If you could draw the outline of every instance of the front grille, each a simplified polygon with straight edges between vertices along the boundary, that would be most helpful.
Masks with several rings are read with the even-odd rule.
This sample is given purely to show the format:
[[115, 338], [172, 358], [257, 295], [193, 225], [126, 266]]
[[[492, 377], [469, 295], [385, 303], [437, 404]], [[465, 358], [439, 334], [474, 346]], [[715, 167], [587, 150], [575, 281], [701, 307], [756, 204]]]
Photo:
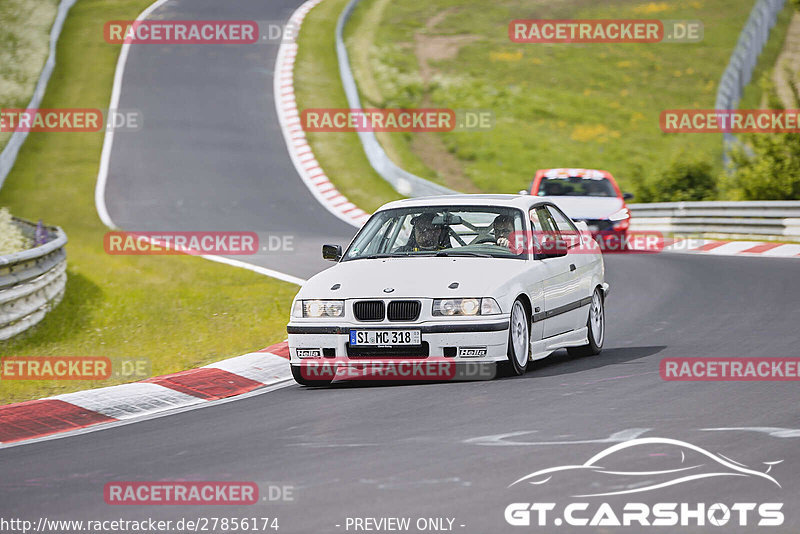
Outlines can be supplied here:
[[360, 321], [382, 321], [385, 314], [385, 306], [383, 301], [375, 300], [369, 301], [358, 301], [353, 304], [353, 311], [356, 319]]
[[420, 301], [391, 301], [388, 306], [387, 314], [389, 321], [414, 321], [419, 317], [421, 309], [421, 305]]
[[423, 341], [421, 345], [406, 346], [384, 347], [364, 346], [366, 347], [351, 347], [349, 343], [345, 344], [346, 351], [349, 358], [365, 358], [384, 357], [407, 358], [425, 358], [429, 356], [429, 346], [428, 342]]

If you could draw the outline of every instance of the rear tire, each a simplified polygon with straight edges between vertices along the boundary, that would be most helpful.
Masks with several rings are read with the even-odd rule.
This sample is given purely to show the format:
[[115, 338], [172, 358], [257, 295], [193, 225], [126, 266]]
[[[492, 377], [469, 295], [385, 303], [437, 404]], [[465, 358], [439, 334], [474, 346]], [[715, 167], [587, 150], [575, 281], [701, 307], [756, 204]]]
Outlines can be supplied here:
[[527, 310], [520, 299], [517, 299], [512, 306], [509, 328], [508, 353], [509, 366], [512, 374], [518, 376], [524, 374], [527, 368], [530, 352], [530, 321]]
[[301, 366], [291, 365], [291, 369], [292, 375], [294, 379], [298, 384], [306, 386], [326, 386], [331, 384], [332, 379], [310, 379], [304, 376], [303, 375], [303, 371], [301, 370]]
[[568, 354], [574, 357], [592, 356], [599, 354], [602, 350], [605, 332], [604, 305], [604, 299], [600, 289], [596, 288], [593, 294], [587, 321], [587, 330], [588, 344], [581, 346], [567, 348]]

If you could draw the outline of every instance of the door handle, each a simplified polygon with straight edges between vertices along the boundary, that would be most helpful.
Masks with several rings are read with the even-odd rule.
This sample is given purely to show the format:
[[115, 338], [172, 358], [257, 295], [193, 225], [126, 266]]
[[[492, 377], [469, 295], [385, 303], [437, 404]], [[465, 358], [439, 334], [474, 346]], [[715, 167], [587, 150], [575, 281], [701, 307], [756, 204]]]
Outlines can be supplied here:
[[570, 271], [575, 271], [576, 269], [576, 268], [575, 264], [570, 264]]

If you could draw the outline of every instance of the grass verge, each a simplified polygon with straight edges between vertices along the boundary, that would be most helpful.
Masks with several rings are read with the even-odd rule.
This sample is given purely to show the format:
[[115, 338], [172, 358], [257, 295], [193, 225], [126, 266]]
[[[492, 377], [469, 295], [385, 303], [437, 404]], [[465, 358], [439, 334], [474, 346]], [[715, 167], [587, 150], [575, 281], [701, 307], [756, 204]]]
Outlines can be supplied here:
[[[41, 71], [49, 53], [49, 34], [57, 12], [59, 0], [3, 0], [0, 4], [0, 63], [0, 108], [24, 108], [29, 102]], [[0, 152], [11, 136], [9, 132], [0, 132]]]
[[[61, 226], [68, 234], [68, 282], [64, 300], [34, 329], [0, 345], [0, 356], [99, 356], [147, 359], [153, 375], [179, 371], [258, 349], [285, 339], [285, 325], [296, 286], [242, 270], [187, 256], [109, 256], [103, 250], [103, 235], [107, 231], [95, 214], [94, 190], [103, 138], [103, 133], [30, 133], [15, 166], [0, 193], [0, 205], [7, 206], [17, 216]], [[101, 33], [106, 20], [127, 20], [135, 18], [153, 0], [81, 0], [71, 10], [58, 45], [58, 61], [42, 106], [49, 108], [72, 107], [107, 108], [119, 46], [105, 43]], [[111, 384], [119, 381], [90, 382], [1, 380], [0, 385], [0, 404]]]
[[[366, 71], [370, 73], [362, 91], [368, 101], [388, 107], [430, 107], [491, 109], [497, 120], [491, 131], [436, 133], [442, 147], [416, 140], [421, 134], [395, 134], [381, 139], [397, 163], [431, 178], [456, 173], [449, 181], [466, 180], [486, 192], [512, 192], [528, 187], [535, 169], [548, 167], [592, 167], [610, 170], [625, 189], [636, 193], [685, 153], [703, 154], [721, 174], [722, 135], [715, 134], [663, 134], [658, 117], [663, 109], [713, 108], [718, 82], [754, 4], [721, 0], [678, 0], [674, 2], [635, 2], [616, 0], [601, 3], [576, 0], [556, 2], [509, 0], [488, 4], [479, 0], [435, 0], [425, 3], [389, 2], [364, 0], [355, 11], [352, 24], [347, 38], [360, 81]], [[518, 44], [508, 41], [507, 24], [515, 18], [584, 19], [622, 18], [699, 19], [704, 23], [704, 41], [697, 43], [630, 44]], [[791, 7], [786, 6], [755, 75], [770, 68], [782, 44]], [[757, 87], [749, 87], [743, 103], [752, 106], [761, 96]], [[379, 13], [377, 31], [358, 21], [375, 19]]]

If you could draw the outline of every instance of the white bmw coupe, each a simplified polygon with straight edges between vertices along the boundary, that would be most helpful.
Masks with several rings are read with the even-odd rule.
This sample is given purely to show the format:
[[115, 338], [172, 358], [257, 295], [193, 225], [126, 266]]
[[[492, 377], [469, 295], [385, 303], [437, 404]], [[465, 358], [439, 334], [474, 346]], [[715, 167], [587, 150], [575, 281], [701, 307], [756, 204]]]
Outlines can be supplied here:
[[288, 330], [291, 369], [297, 382], [307, 385], [325, 385], [335, 377], [304, 374], [303, 367], [310, 364], [329, 364], [339, 369], [371, 362], [434, 359], [461, 364], [472, 362], [506, 362], [514, 374], [524, 374], [529, 362], [546, 357], [556, 349], [567, 348], [570, 354], [595, 355], [602, 350], [605, 332], [604, 301], [610, 287], [605, 283], [603, 258], [583, 223], [575, 224], [554, 204], [529, 195], [455, 195], [402, 200], [386, 204], [373, 214], [343, 253], [340, 245], [323, 245], [323, 257], [338, 263], [308, 280], [294, 299]]

